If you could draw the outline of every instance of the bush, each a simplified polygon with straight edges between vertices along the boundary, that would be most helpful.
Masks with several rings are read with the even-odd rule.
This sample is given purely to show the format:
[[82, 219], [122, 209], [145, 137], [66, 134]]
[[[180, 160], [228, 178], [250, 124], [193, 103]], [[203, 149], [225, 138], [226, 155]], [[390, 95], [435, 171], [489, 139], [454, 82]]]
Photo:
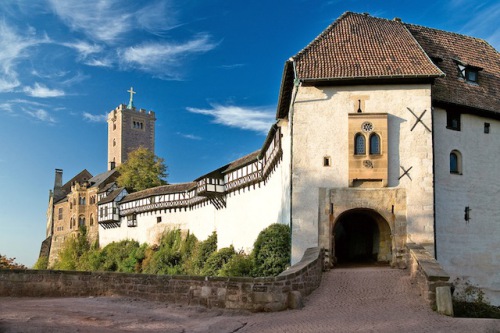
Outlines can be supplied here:
[[233, 255], [227, 263], [223, 265], [219, 272], [218, 276], [231, 277], [248, 277], [252, 276], [252, 274], [255, 268], [254, 261], [252, 257], [243, 253], [238, 253]]
[[150, 249], [150, 250], [145, 251], [144, 272], [152, 274], [170, 274], [168, 275], [182, 274], [186, 273], [183, 263], [192, 256], [194, 249], [198, 242], [195, 236], [189, 233], [184, 238], [180, 229], [176, 229], [165, 232], [161, 237], [159, 245]]
[[490, 305], [485, 296], [483, 291], [478, 287], [472, 284], [468, 281], [463, 282], [457, 278], [454, 282], [454, 284], [459, 286], [460, 290], [455, 292], [453, 298], [453, 309], [455, 317], [472, 318], [491, 318], [500, 319], [500, 308]]
[[230, 260], [236, 253], [232, 245], [229, 247], [220, 249], [220, 250], [211, 254], [208, 258], [202, 270], [202, 274], [206, 276], [218, 276], [221, 269], [224, 265], [230, 261]]
[[276, 276], [286, 269], [290, 262], [291, 243], [290, 234], [290, 229], [287, 225], [279, 224], [273, 224], [268, 227], [259, 233], [258, 237], [254, 244], [254, 248], [252, 253], [255, 265], [254, 276]]
[[90, 250], [90, 244], [87, 238], [87, 231], [85, 226], [81, 226], [78, 232], [74, 237], [70, 236], [65, 242], [62, 248], [59, 253], [59, 258], [55, 261], [53, 269], [66, 270], [75, 270], [79, 269], [78, 264], [80, 259], [84, 254]]
[[8, 258], [4, 255], [1, 255], [0, 253], [0, 269], [25, 269], [27, 268], [23, 265], [15, 262], [15, 258]]
[[38, 270], [46, 270], [48, 267], [48, 260], [49, 260], [48, 256], [43, 256], [39, 257], [33, 267], [33, 269]]
[[202, 274], [203, 268], [207, 260], [211, 254], [217, 251], [217, 233], [214, 231], [205, 241], [199, 242], [192, 254], [192, 259], [185, 262], [186, 272], [188, 274], [194, 275], [198, 275]]
[[102, 249], [100, 255], [103, 258], [98, 270], [123, 272], [132, 273], [141, 271], [141, 264], [144, 257], [144, 245], [142, 248], [137, 241], [128, 240], [117, 242], [112, 242]]

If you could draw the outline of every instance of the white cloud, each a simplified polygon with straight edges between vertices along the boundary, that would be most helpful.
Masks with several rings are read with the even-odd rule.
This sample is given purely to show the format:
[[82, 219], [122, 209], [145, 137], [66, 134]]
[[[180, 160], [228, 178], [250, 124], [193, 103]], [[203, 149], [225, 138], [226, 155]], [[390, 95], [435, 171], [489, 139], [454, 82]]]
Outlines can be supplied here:
[[73, 30], [80, 31], [95, 40], [111, 43], [115, 42], [124, 34], [132, 30], [132, 18], [133, 12], [119, 0], [89, 0], [85, 1], [77, 0], [49, 0], [49, 3], [56, 15], [58, 15], [63, 22]]
[[99, 53], [104, 49], [102, 47], [96, 44], [91, 44], [84, 41], [76, 41], [78, 42], [70, 43], [63, 43], [64, 46], [71, 48], [75, 50], [79, 53], [79, 56], [83, 59], [87, 58], [87, 57], [92, 54]]
[[198, 136], [192, 134], [176, 133], [182, 137], [192, 140], [202, 140], [202, 138]]
[[56, 89], [50, 89], [43, 85], [38, 83], [34, 83], [36, 84], [32, 87], [27, 87], [23, 88], [23, 91], [30, 96], [35, 97], [43, 98], [56, 97], [60, 97], [65, 95], [64, 91]]
[[42, 109], [36, 109], [38, 110], [26, 111], [29, 115], [38, 120], [48, 123], [55, 123], [56, 121], [48, 112]]
[[137, 46], [127, 48], [118, 52], [120, 63], [126, 68], [135, 68], [162, 77], [176, 78], [178, 74], [174, 72], [176, 68], [181, 66], [181, 59], [188, 55], [207, 52], [215, 48], [216, 44], [210, 41], [210, 36], [206, 34], [200, 34], [193, 39], [184, 43], [177, 44], [171, 43], [147, 43]]
[[5, 21], [0, 21], [0, 49], [2, 50], [0, 53], [0, 91], [6, 92], [7, 91], [11, 91], [20, 85], [16, 68], [20, 59], [29, 57], [28, 50], [29, 48], [42, 42], [30, 37], [24, 37], [19, 35], [7, 25]]
[[270, 107], [249, 107], [227, 106], [216, 104], [211, 104], [212, 109], [201, 109], [188, 107], [187, 109], [189, 112], [206, 115], [213, 117], [213, 121], [214, 123], [246, 130], [250, 130], [266, 134], [271, 126], [275, 121], [275, 110]]
[[114, 61], [112, 59], [108, 58], [103, 58], [99, 59], [95, 58], [93, 58], [86, 60], [84, 63], [89, 66], [98, 67], [113, 67], [113, 65]]
[[107, 120], [107, 116], [106, 114], [100, 115], [94, 115], [87, 112], [84, 112], [83, 114], [83, 118], [88, 121], [93, 122], [106, 122]]
[[88, 0], [84, 1], [78, 0], [49, 0], [49, 3], [54, 13], [69, 27], [73, 30], [82, 32], [95, 41], [99, 41], [112, 44], [122, 40], [131, 31], [141, 29], [153, 34], [160, 35], [165, 31], [175, 27], [177, 13], [170, 4], [170, 1], [162, 0], [153, 1], [146, 5], [141, 2], [133, 2], [125, 3], [121, 0]]

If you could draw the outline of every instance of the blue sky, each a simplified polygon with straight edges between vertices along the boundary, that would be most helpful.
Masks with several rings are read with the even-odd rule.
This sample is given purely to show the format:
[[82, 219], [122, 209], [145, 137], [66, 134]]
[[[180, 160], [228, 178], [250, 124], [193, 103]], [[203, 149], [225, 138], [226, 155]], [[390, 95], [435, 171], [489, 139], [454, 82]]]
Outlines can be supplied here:
[[406, 22], [469, 35], [485, 39], [498, 50], [500, 45], [500, 3], [496, 1], [451, 0], [447, 1], [338, 0], [328, 1], [300, 0], [274, 1], [178, 0], [136, 1], [112, 0], [2, 0], [0, 11], [0, 176], [0, 253], [28, 266], [35, 262], [45, 235], [46, 212], [49, 189], [53, 188], [54, 168], [64, 169], [64, 183], [85, 168], [94, 175], [106, 171], [107, 156], [105, 115], [121, 103], [128, 103], [128, 90], [132, 85], [137, 93], [134, 97], [134, 106], [157, 112], [156, 154], [166, 160], [170, 183], [190, 181], [201, 175], [260, 148], [274, 117], [284, 62], [304, 47], [345, 11], [367, 12], [374, 16], [391, 19], [397, 16]]

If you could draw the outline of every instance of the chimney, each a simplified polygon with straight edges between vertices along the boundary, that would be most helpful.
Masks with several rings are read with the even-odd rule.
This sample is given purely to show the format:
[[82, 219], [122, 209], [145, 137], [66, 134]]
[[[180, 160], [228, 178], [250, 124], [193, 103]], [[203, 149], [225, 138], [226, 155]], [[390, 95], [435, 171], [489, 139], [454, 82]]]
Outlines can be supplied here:
[[55, 169], [55, 176], [54, 189], [53, 194], [54, 192], [54, 200], [56, 200], [60, 198], [63, 194], [62, 187], [62, 182], [63, 170], [61, 169]]

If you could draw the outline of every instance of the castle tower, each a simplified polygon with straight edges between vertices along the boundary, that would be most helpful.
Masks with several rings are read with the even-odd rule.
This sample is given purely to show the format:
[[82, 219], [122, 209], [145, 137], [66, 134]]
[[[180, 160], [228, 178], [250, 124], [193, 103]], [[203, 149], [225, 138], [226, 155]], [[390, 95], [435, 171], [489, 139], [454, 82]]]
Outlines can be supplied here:
[[152, 110], [148, 112], [144, 109], [137, 110], [133, 103], [133, 96], [136, 92], [132, 88], [128, 91], [130, 94], [130, 100], [128, 105], [122, 104], [108, 114], [108, 170], [114, 169], [127, 160], [128, 153], [142, 146], [154, 152], [155, 138], [155, 114]]

